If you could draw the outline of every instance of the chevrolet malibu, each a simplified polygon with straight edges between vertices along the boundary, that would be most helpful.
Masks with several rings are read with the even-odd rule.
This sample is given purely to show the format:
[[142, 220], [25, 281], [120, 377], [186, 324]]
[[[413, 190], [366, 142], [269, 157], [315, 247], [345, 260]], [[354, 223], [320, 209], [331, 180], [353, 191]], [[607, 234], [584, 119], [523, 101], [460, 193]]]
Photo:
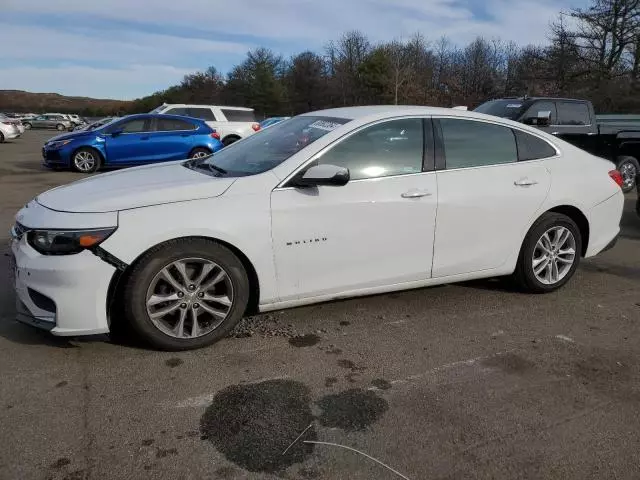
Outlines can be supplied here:
[[246, 313], [269, 311], [335, 299], [373, 294], [487, 277], [510, 276], [527, 292], [542, 293], [557, 290], [573, 277], [581, 258], [594, 256], [616, 241], [623, 206], [622, 179], [611, 163], [533, 128], [501, 118], [453, 109], [378, 106], [333, 109], [301, 115], [276, 125], [207, 157], [147, 166], [104, 174], [50, 190], [34, 198], [17, 214], [12, 244], [19, 319], [62, 336], [107, 333], [115, 320], [126, 322], [153, 347], [172, 351], [204, 346], [223, 338]]

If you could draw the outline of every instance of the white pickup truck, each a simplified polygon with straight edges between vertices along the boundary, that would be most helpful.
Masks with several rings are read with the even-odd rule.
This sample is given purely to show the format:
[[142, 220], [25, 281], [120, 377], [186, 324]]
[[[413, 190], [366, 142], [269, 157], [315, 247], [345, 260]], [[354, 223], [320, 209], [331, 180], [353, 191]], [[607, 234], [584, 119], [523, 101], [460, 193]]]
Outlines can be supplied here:
[[254, 110], [250, 108], [204, 105], [174, 104], [163, 104], [149, 113], [163, 114], [182, 115], [202, 119], [212, 128], [218, 133], [221, 141], [226, 146], [240, 139], [251, 135], [260, 130], [260, 125], [255, 119]]

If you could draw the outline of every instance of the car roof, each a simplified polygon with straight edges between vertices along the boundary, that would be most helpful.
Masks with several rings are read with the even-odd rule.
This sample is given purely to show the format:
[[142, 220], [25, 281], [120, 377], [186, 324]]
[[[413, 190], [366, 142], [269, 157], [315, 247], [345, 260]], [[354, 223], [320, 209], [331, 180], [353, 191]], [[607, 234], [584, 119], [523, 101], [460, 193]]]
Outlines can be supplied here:
[[205, 123], [203, 120], [196, 118], [184, 115], [162, 114], [141, 113], [139, 114], [131, 114], [120, 118], [124, 119], [147, 118], [170, 119], [176, 119], [189, 120], [198, 123]]
[[248, 111], [253, 111], [253, 108], [218, 105], [214, 105], [192, 104], [164, 104], [163, 107], [176, 107], [199, 108], [216, 108], [233, 110]]
[[489, 116], [470, 111], [449, 108], [422, 106], [383, 105], [371, 106], [345, 107], [309, 112], [302, 115], [307, 116], [321, 116], [341, 118], [354, 120], [368, 117], [381, 119], [396, 116], [409, 116], [413, 115], [430, 116], [434, 115], [443, 116], [450, 116], [485, 119], [494, 117]]

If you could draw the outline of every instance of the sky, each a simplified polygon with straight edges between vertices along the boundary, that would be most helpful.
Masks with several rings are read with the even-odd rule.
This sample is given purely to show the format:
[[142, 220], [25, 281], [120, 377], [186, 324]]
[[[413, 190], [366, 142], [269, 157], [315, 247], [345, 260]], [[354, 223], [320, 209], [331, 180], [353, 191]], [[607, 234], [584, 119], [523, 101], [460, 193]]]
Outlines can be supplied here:
[[286, 57], [305, 50], [321, 51], [327, 42], [350, 30], [360, 30], [372, 41], [404, 39], [419, 31], [427, 40], [435, 41], [444, 35], [454, 44], [463, 45], [478, 35], [512, 41], [521, 45], [547, 43], [548, 24], [555, 19], [560, 11], [587, 5], [587, 0], [226, 0], [0, 0], [0, 89], [14, 89], [101, 98], [130, 99], [141, 97], [178, 83], [185, 74], [204, 69], [212, 65], [224, 74], [243, 60], [248, 49], [265, 46]]

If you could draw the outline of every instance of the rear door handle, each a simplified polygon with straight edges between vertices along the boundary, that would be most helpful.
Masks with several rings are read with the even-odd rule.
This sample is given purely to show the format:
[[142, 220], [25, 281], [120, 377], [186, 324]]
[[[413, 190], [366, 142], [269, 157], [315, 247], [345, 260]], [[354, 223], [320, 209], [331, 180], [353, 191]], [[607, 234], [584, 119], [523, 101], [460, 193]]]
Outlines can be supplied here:
[[419, 198], [424, 197], [431, 196], [431, 193], [423, 190], [422, 190], [413, 189], [408, 191], [401, 194], [402, 199], [403, 198]]
[[538, 182], [533, 180], [523, 179], [516, 181], [514, 183], [515, 186], [525, 187], [532, 186], [538, 184]]

